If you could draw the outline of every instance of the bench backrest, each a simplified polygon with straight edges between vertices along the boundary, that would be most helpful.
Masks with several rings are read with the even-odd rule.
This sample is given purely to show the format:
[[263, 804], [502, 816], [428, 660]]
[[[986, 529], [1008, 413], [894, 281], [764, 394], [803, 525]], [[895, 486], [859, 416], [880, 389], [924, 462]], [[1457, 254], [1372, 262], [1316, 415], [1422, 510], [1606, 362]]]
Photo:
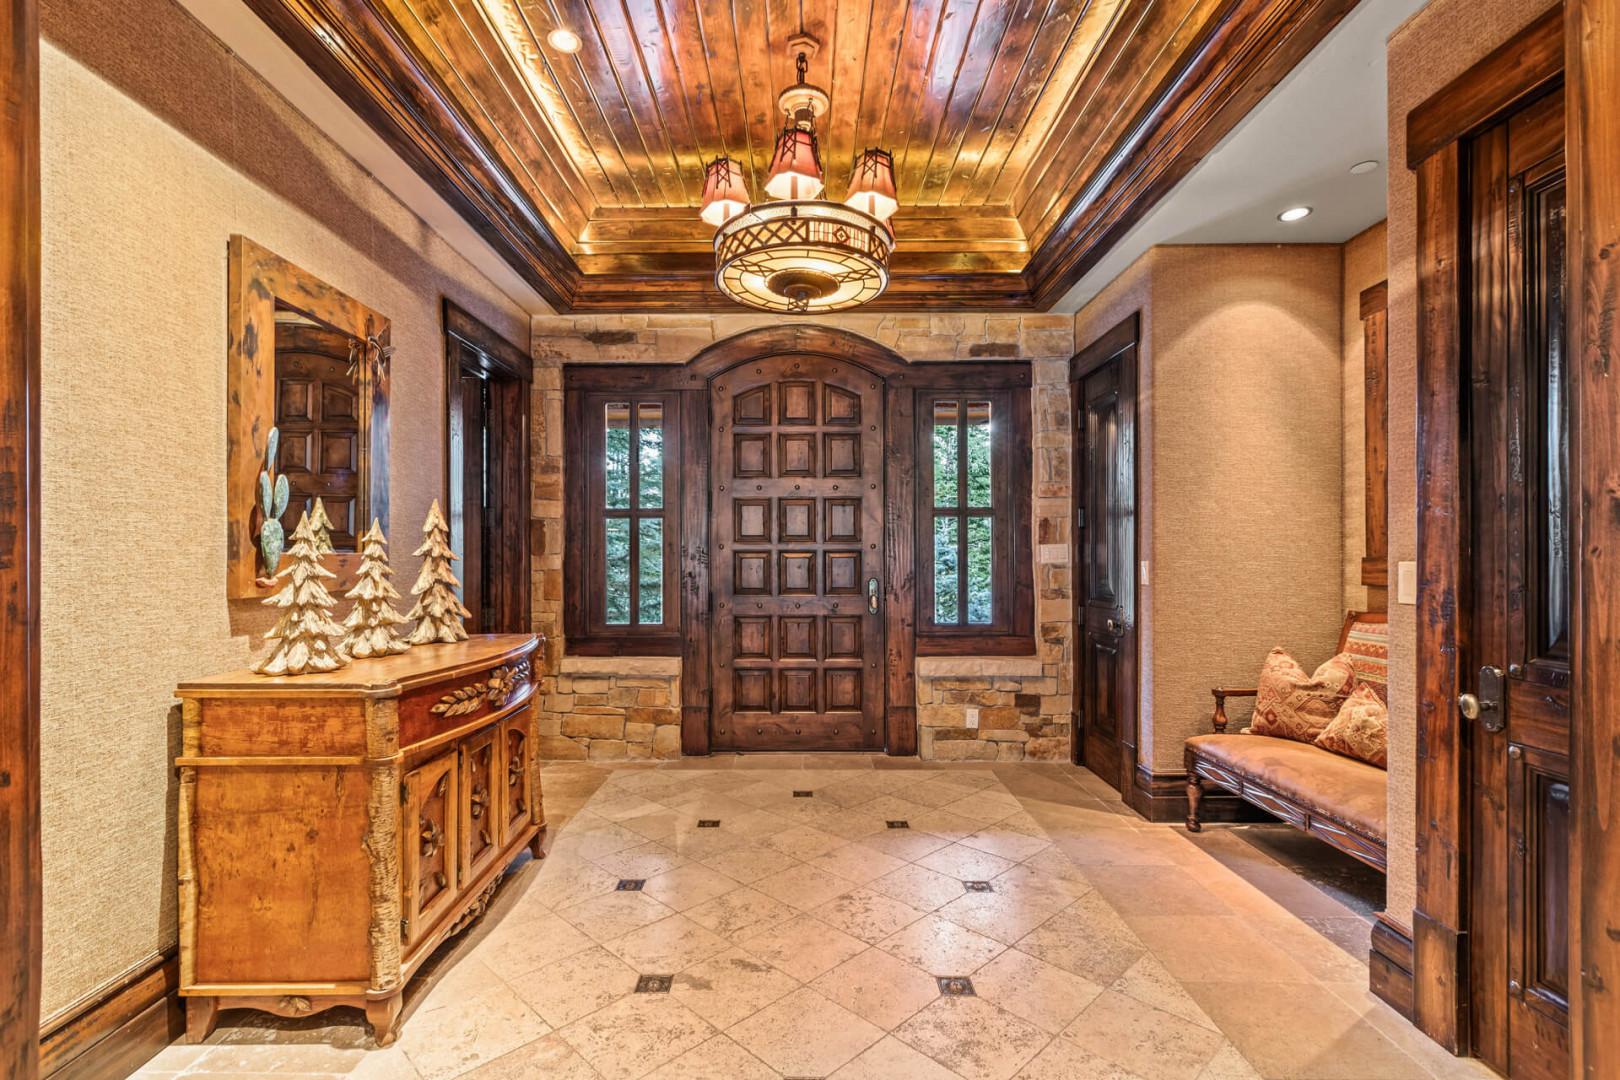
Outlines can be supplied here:
[[1387, 704], [1388, 692], [1388, 633], [1387, 612], [1349, 612], [1341, 632], [1339, 653], [1350, 653], [1358, 682], [1368, 683]]

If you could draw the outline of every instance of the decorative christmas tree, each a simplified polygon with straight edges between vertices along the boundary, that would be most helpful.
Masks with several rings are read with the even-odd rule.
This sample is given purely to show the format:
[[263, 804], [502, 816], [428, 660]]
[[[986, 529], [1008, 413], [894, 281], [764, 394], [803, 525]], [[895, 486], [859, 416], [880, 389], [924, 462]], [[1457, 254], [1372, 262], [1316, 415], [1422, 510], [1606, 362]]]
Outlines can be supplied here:
[[355, 583], [344, 595], [356, 603], [342, 625], [347, 633], [339, 647], [353, 658], [369, 658], [403, 653], [411, 646], [393, 629], [407, 621], [389, 602], [401, 598], [389, 579], [394, 572], [388, 563], [385, 538], [376, 519], [361, 540], [361, 560]]
[[424, 557], [418, 579], [410, 592], [419, 598], [407, 618], [420, 620], [408, 640], [411, 645], [458, 642], [468, 638], [462, 620], [470, 614], [457, 597], [455, 590], [461, 585], [450, 566], [457, 557], [449, 544], [449, 526], [435, 499], [423, 528], [424, 542], [413, 554]]
[[284, 609], [275, 627], [265, 634], [265, 638], [278, 643], [254, 669], [265, 675], [294, 675], [310, 672], [329, 672], [345, 666], [350, 660], [340, 645], [334, 645], [329, 637], [343, 633], [329, 613], [336, 603], [323, 581], [336, 575], [321, 565], [313, 520], [306, 514], [295, 531], [292, 545], [286, 554], [290, 562], [274, 579], [286, 581], [280, 591], [264, 600], [265, 604]]
[[312, 520], [315, 531], [315, 540], [317, 553], [322, 556], [333, 553], [334, 549], [330, 537], [330, 531], [333, 525], [326, 512], [321, 497], [316, 497], [312, 507], [306, 514], [306, 518]]

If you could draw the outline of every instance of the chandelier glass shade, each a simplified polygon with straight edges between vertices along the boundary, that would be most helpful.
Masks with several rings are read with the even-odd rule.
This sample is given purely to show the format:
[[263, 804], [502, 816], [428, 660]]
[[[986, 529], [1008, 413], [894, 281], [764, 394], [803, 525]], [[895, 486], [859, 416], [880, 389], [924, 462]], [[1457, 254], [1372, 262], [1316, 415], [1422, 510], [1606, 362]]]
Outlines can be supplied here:
[[[892, 158], [885, 150], [868, 149], [857, 158], [844, 204], [826, 198], [815, 124], [831, 103], [826, 92], [805, 82], [808, 59], [802, 48], [796, 60], [799, 81], [782, 93], [777, 101], [787, 120], [775, 148], [764, 189], [772, 201], [751, 205], [741, 166], [727, 157], [716, 158], [706, 169], [701, 218], [715, 227], [716, 285], [722, 293], [742, 305], [766, 311], [803, 314], [846, 310], [872, 301], [887, 288], [894, 238], [888, 219], [898, 208]], [[813, 49], [814, 41], [800, 36], [795, 43]]]

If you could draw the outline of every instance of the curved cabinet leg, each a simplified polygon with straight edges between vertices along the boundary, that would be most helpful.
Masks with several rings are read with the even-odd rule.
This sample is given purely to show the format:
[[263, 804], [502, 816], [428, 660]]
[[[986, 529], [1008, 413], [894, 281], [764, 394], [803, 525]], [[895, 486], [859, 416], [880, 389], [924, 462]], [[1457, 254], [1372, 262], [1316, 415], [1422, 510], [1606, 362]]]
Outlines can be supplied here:
[[219, 1009], [218, 999], [214, 997], [190, 996], [185, 998], [186, 1022], [186, 1042], [193, 1044], [202, 1043], [215, 1030]]
[[375, 1043], [379, 1048], [391, 1045], [397, 1037], [397, 1023], [402, 1004], [402, 993], [396, 993], [389, 997], [368, 1001], [365, 1006], [365, 1014], [373, 1029]]
[[1201, 831], [1201, 823], [1199, 819], [1199, 813], [1202, 794], [1202, 787], [1200, 779], [1195, 771], [1188, 771], [1188, 800], [1189, 806], [1186, 824], [1188, 831], [1196, 833]]

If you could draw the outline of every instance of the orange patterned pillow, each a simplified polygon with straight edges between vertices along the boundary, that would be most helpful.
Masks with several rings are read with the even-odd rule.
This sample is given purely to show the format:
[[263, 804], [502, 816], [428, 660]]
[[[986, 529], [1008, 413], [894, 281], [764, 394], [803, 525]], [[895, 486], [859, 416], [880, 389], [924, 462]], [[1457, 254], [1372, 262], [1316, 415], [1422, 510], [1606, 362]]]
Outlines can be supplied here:
[[1345, 702], [1336, 716], [1315, 740], [1315, 744], [1333, 752], [1361, 760], [1387, 770], [1387, 708], [1373, 687], [1362, 683]]
[[1354, 686], [1355, 672], [1350, 658], [1343, 654], [1331, 658], [1310, 675], [1283, 649], [1278, 646], [1268, 655], [1257, 683], [1258, 691], [1250, 729], [1252, 733], [1309, 742], [1313, 741], [1337, 714]]

